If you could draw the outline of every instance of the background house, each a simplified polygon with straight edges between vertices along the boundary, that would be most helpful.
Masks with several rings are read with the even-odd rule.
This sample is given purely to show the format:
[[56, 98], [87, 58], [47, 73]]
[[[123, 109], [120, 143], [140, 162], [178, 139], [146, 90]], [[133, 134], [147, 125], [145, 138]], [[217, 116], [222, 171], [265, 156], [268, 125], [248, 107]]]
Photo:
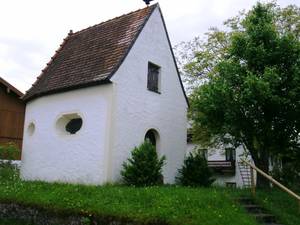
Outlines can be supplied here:
[[151, 140], [159, 154], [167, 157], [167, 163], [163, 169], [164, 181], [168, 183], [172, 183], [184, 158], [186, 146], [186, 115], [188, 103], [178, 71], [161, 11], [158, 5], [153, 5], [74, 33], [70, 33], [41, 75], [23, 98], [27, 101], [21, 172], [22, 177], [27, 180], [35, 180], [56, 181], [91, 184], [102, 184], [106, 182], [119, 180], [123, 162], [129, 157], [132, 149], [143, 142], [147, 138]]
[[10, 142], [15, 143], [21, 151], [22, 146], [23, 128], [24, 124], [25, 104], [20, 98], [24, 95], [13, 86], [6, 81], [0, 77], [0, 144], [6, 144]]
[[196, 144], [192, 142], [192, 136], [190, 132], [187, 137], [187, 154], [191, 152], [197, 151], [200, 149], [206, 157], [208, 165], [212, 170], [214, 175], [215, 180], [214, 185], [230, 187], [250, 187], [251, 181], [250, 167], [242, 163], [242, 159], [246, 159], [251, 161], [251, 157], [245, 154], [245, 152], [242, 146], [240, 146], [236, 149], [229, 146], [219, 146], [216, 148], [205, 149]]

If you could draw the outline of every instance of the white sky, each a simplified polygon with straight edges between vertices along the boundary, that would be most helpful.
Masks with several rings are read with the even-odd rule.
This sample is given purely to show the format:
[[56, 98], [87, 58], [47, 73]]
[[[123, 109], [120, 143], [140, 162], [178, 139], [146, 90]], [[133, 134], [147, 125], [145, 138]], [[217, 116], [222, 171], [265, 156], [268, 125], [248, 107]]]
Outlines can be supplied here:
[[[64, 38], [70, 30], [76, 31], [135, 10], [145, 7], [143, 0], [26, 0], [0, 0], [0, 76], [22, 91], [27, 90], [31, 85], [59, 46]], [[256, 0], [156, 0], [151, 3], [159, 2], [162, 9], [172, 44], [174, 45], [182, 41], [187, 41], [207, 31], [209, 27], [216, 26], [220, 27], [223, 21], [235, 15], [240, 11], [244, 9], [250, 9], [256, 2]], [[278, 0], [277, 3], [283, 7], [289, 4], [300, 5], [300, 0]]]

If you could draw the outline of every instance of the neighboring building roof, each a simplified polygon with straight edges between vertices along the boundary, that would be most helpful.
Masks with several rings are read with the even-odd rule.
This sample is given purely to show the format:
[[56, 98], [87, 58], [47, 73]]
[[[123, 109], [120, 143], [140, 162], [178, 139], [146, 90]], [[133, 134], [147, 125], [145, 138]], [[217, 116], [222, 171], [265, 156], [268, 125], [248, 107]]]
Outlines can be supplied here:
[[[45, 68], [30, 89], [26, 93], [23, 99], [28, 101], [38, 97], [46, 95], [105, 83], [109, 83], [111, 78], [125, 59], [130, 50], [155, 8], [160, 9], [158, 4], [153, 5], [107, 21], [74, 33], [71, 30]], [[179, 73], [163, 17], [161, 11], [160, 12], [163, 22], [177, 72], [178, 78], [187, 104], [189, 104]]]
[[108, 82], [110, 78], [118, 68], [134, 43], [140, 32], [157, 5], [157, 4], [132, 12], [74, 33], [70, 32], [45, 68], [32, 87], [28, 90], [23, 99], [27, 101], [42, 95], [64, 91], [72, 89], [95, 85]]
[[0, 78], [0, 84], [4, 85], [8, 90], [14, 92], [17, 96], [22, 97], [24, 94], [16, 88], [6, 81], [1, 77]]

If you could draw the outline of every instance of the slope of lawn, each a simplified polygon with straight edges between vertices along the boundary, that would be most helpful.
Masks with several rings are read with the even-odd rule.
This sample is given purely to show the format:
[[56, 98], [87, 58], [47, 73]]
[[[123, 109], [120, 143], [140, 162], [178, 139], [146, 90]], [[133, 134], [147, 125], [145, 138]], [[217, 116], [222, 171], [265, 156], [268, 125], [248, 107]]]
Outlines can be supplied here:
[[143, 188], [138, 188], [119, 186], [100, 186], [102, 187], [64, 184], [50, 184], [42, 182], [25, 182], [16, 178], [11, 179], [0, 177], [0, 202], [12, 202], [43, 207], [53, 210], [62, 211], [69, 211], [77, 213], [82, 212], [103, 216], [114, 216], [122, 218], [128, 218], [139, 221], [145, 221], [157, 219], [176, 225], [257, 225], [253, 218], [249, 217], [234, 201], [229, 192], [224, 189], [204, 188], [199, 189], [170, 186]]
[[300, 223], [300, 203], [297, 202], [297, 200], [286, 193], [278, 189], [273, 189], [275, 190], [267, 191], [259, 191], [256, 198], [258, 202], [273, 213], [279, 220], [282, 224], [289, 225], [299, 225]]
[[[292, 197], [288, 194], [281, 190], [276, 188], [273, 188], [269, 190], [256, 190], [256, 194], [255, 201], [260, 205], [271, 212], [277, 219], [281, 224], [288, 225], [300, 225], [300, 206], [296, 199]], [[237, 198], [241, 196], [248, 197], [252, 197], [250, 190], [240, 190], [240, 189], [230, 194], [234, 197]]]

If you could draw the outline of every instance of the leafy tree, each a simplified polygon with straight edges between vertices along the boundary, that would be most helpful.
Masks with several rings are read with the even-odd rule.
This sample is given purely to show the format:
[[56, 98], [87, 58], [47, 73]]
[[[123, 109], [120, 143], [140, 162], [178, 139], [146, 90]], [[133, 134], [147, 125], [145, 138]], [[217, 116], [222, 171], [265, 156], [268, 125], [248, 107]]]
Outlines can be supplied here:
[[[230, 43], [231, 36], [236, 32], [243, 31], [245, 29], [242, 22], [248, 14], [244, 11], [241, 11], [238, 15], [225, 21], [224, 25], [226, 29], [223, 30], [216, 27], [212, 27], [205, 33], [203, 37], [198, 36], [191, 41], [181, 43], [175, 46], [175, 52], [178, 65], [182, 76], [188, 90], [190, 92], [204, 82], [211, 76], [215, 75], [217, 71], [215, 68], [220, 62], [228, 56], [228, 50]], [[263, 6], [267, 7], [273, 14], [273, 19], [275, 28], [280, 34], [284, 34], [287, 32], [293, 33], [298, 40], [300, 39], [300, 8], [295, 5], [290, 5], [284, 8], [280, 8], [275, 2], [268, 3]]]
[[[269, 155], [280, 155], [294, 158], [299, 156], [300, 130], [300, 57], [299, 24], [299, 9], [295, 6], [280, 10], [273, 5], [257, 3], [257, 5], [243, 17], [240, 16], [226, 22], [231, 26], [231, 33], [228, 33], [228, 42], [222, 49], [220, 56], [211, 66], [211, 73], [206, 73], [206, 78], [201, 86], [195, 87], [191, 97], [191, 106], [190, 117], [193, 122], [194, 139], [198, 141], [203, 145], [212, 145], [216, 143], [229, 143], [234, 146], [243, 145], [250, 153], [256, 165], [265, 171], [269, 172]], [[268, 182], [259, 175], [257, 182], [258, 187], [268, 187]], [[290, 13], [297, 16], [295, 20], [288, 20]], [[196, 55], [195, 60], [200, 63], [201, 59]]]
[[159, 158], [154, 146], [148, 141], [146, 141], [137, 147], [135, 147], [131, 153], [131, 157], [127, 161], [123, 163], [123, 169], [121, 173], [124, 183], [128, 185], [141, 186], [149, 186], [158, 185], [163, 183], [162, 168], [166, 160], [165, 156]]
[[219, 28], [213, 27], [206, 33], [204, 38], [196, 37], [191, 41], [187, 42], [183, 42], [178, 45], [176, 45], [174, 50], [179, 68], [179, 69], [188, 92], [190, 92], [196, 87], [200, 85], [209, 77], [216, 73], [215, 68], [220, 61], [226, 57], [228, 47], [229, 43], [230, 32], [221, 31]]
[[280, 164], [274, 165], [271, 172], [272, 177], [273, 177], [278, 181], [286, 186], [292, 190], [296, 192], [300, 192], [300, 166], [298, 162], [297, 163], [291, 162], [285, 162], [283, 167], [282, 165], [282, 168]]
[[202, 152], [198, 151], [195, 153], [189, 153], [189, 155], [185, 158], [184, 163], [181, 169], [178, 170], [178, 177], [176, 177], [177, 183], [184, 186], [188, 186], [195, 187], [199, 186], [208, 187], [214, 182], [214, 179], [212, 178], [213, 174], [209, 167], [208, 167], [206, 158], [204, 157]]

